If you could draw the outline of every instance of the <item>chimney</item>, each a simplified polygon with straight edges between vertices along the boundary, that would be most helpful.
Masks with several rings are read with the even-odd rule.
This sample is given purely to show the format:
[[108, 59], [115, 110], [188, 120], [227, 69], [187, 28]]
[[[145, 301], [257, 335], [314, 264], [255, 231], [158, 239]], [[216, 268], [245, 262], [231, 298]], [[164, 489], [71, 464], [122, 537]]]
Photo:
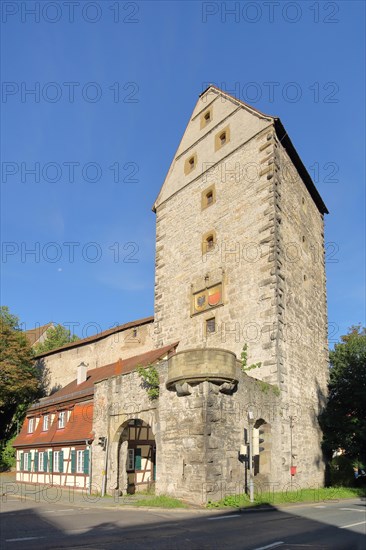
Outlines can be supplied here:
[[78, 365], [77, 370], [77, 385], [78, 385], [86, 381], [87, 377], [87, 364], [86, 366], [84, 362], [82, 362]]

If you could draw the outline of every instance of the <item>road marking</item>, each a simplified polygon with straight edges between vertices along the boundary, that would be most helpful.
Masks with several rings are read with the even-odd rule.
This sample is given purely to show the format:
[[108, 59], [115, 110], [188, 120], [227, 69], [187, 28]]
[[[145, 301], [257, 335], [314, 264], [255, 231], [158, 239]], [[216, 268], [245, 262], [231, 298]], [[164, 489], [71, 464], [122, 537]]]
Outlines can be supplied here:
[[209, 520], [217, 520], [230, 519], [234, 517], [240, 517], [240, 514], [233, 514], [229, 516], [225, 516], [206, 518]]
[[365, 524], [366, 524], [366, 521], [361, 521], [363, 522], [359, 522], [343, 526], [339, 527], [342, 529], [348, 528], [351, 527], [360, 525]]
[[272, 544], [261, 547], [256, 548], [253, 550], [264, 550], [272, 548], [274, 548], [283, 544], [285, 543], [283, 541], [279, 541], [279, 542], [272, 543]]
[[65, 509], [63, 510], [48, 510], [43, 512], [44, 514], [49, 513], [56, 513], [63, 512], [74, 511], [74, 509]]
[[361, 514], [364, 514], [365, 512], [365, 510], [359, 510], [356, 508], [340, 508], [340, 510], [349, 510], [351, 512], [361, 512]]
[[33, 540], [39, 539], [43, 539], [46, 537], [42, 536], [36, 536], [34, 537], [26, 537], [20, 538], [6, 539], [6, 542], [17, 542]]
[[326, 508], [326, 506], [322, 505], [318, 505], [313, 507], [317, 508]]

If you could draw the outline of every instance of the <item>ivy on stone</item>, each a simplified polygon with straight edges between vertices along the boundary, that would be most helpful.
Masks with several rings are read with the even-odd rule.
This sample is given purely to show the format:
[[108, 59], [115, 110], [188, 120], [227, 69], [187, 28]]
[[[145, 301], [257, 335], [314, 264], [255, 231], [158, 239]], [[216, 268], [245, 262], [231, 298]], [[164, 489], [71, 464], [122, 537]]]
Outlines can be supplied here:
[[244, 372], [254, 369], [259, 368], [262, 366], [262, 362], [255, 363], [248, 366], [247, 363], [247, 351], [248, 347], [246, 343], [243, 346], [241, 354], [241, 370]]
[[159, 396], [159, 377], [157, 369], [152, 365], [147, 366], [149, 367], [138, 366], [137, 371], [138, 375], [143, 379], [143, 386], [146, 390], [148, 396], [151, 401], [156, 400]]

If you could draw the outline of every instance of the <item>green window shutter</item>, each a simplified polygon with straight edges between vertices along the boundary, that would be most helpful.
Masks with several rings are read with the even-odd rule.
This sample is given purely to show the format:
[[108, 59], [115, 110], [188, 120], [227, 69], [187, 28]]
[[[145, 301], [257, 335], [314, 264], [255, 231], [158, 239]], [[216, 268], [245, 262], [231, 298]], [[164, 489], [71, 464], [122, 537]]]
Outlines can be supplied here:
[[43, 471], [46, 472], [47, 472], [48, 458], [48, 456], [47, 451], [44, 451], [43, 458]]
[[71, 450], [71, 473], [76, 473], [76, 452], [75, 450]]
[[20, 455], [20, 471], [23, 471], [24, 469], [24, 453], [23, 451]]
[[59, 472], [62, 473], [63, 473], [64, 463], [64, 454], [62, 450], [61, 450], [59, 454]]
[[28, 465], [27, 470], [30, 471], [31, 471], [32, 454], [30, 451], [28, 454]]
[[89, 474], [89, 451], [87, 448], [84, 452], [84, 456], [83, 457], [84, 459], [83, 464], [83, 468], [84, 474]]
[[136, 448], [135, 451], [135, 470], [141, 470], [141, 448]]
[[51, 450], [49, 453], [49, 472], [52, 473], [53, 471], [53, 453]]
[[34, 454], [34, 472], [38, 472], [38, 462], [39, 454], [37, 450]]

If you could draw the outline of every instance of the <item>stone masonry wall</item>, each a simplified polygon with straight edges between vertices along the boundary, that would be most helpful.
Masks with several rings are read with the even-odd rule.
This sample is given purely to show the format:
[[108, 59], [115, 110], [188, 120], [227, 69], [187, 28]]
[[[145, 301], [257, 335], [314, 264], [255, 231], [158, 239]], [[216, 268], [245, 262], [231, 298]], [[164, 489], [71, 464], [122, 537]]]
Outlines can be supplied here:
[[154, 348], [153, 322], [136, 327], [138, 335], [134, 336], [134, 328], [130, 328], [110, 335], [102, 339], [51, 354], [37, 360], [37, 364], [38, 368], [44, 369], [47, 377], [49, 391], [56, 387], [66, 385], [76, 378], [76, 370], [78, 365], [82, 362], [88, 365], [89, 370], [103, 366], [114, 362], [121, 358], [123, 359], [146, 352]]
[[280, 440], [281, 422], [287, 422], [286, 411], [281, 411], [279, 399], [270, 389], [261, 387], [257, 381], [238, 370], [238, 390], [231, 395], [220, 393], [217, 385], [206, 381], [190, 387], [191, 395], [178, 396], [175, 391], [165, 389], [168, 367], [165, 361], [158, 366], [160, 378], [160, 398], [153, 403], [149, 400], [137, 373], [115, 377], [95, 385], [94, 417], [95, 440], [93, 446], [93, 487], [101, 487], [105, 452], [97, 445], [98, 437], [107, 435], [110, 442], [108, 468], [107, 492], [112, 494], [118, 485], [118, 442], [124, 426], [129, 419], [140, 418], [152, 427], [155, 436], [157, 453], [156, 490], [157, 494], [167, 494], [201, 504], [210, 500], [217, 500], [228, 494], [238, 494], [244, 492], [245, 478], [245, 468], [238, 458], [239, 448], [244, 442], [244, 428], [248, 426], [247, 414], [249, 409], [253, 411], [256, 420], [261, 418], [270, 424], [272, 446], [271, 451], [271, 477], [259, 476], [256, 480], [258, 490], [269, 487], [265, 484], [270, 479], [279, 489], [282, 479], [275, 473], [280, 471]]
[[[279, 177], [275, 174], [278, 190], [277, 207], [280, 237], [278, 257], [280, 263], [281, 275], [278, 286], [281, 297], [281, 314], [278, 319], [283, 328], [278, 332], [281, 364], [279, 368], [283, 398], [300, 404], [294, 423], [292, 436], [293, 444], [293, 463], [297, 465], [297, 479], [304, 485], [315, 486], [324, 482], [324, 467], [320, 446], [322, 437], [318, 422], [318, 416], [326, 397], [328, 373], [327, 318], [324, 243], [324, 220], [283, 147], [278, 143], [277, 157], [280, 168]], [[283, 436], [283, 455], [286, 459], [285, 470], [290, 462], [290, 435], [288, 431]]]
[[[229, 158], [175, 195], [157, 209], [155, 312], [157, 347], [176, 340], [180, 340], [179, 351], [193, 347], [221, 347], [232, 350], [239, 358], [244, 342], [249, 344], [248, 362], [262, 361], [263, 366], [255, 375], [269, 382], [278, 383], [277, 368], [275, 358], [273, 329], [276, 325], [275, 262], [270, 249], [271, 225], [268, 220], [271, 215], [268, 193], [269, 183], [265, 176], [258, 176], [262, 168], [258, 161], [259, 146], [266, 141], [267, 131], [252, 139], [232, 154]], [[209, 311], [191, 316], [191, 293], [205, 287], [205, 276], [210, 286], [223, 280], [224, 288], [224, 304]], [[201, 240], [203, 234], [214, 228], [217, 238], [217, 243], [213, 251], [202, 254]], [[201, 211], [201, 192], [213, 184], [216, 188], [216, 203]], [[205, 320], [214, 316], [216, 320], [217, 331], [213, 334], [205, 334]]]

